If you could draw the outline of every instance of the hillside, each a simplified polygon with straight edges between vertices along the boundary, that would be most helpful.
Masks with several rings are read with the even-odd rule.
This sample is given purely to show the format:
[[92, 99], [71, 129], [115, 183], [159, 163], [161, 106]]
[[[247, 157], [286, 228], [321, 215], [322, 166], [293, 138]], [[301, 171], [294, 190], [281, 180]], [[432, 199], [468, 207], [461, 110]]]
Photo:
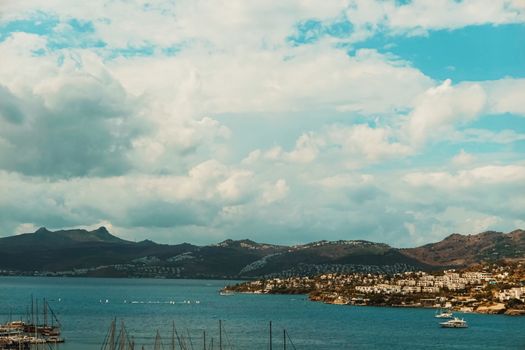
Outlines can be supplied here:
[[291, 247], [284, 252], [265, 257], [259, 261], [254, 262], [251, 266], [245, 267], [243, 271], [246, 276], [269, 275], [284, 271], [291, 275], [308, 275], [310, 271], [325, 272], [350, 272], [357, 271], [386, 272], [392, 268], [399, 269], [423, 269], [427, 266], [411, 257], [405, 256], [397, 250], [385, 244], [359, 240], [351, 241], [322, 241]]
[[171, 246], [158, 244], [146, 241], [137, 243], [124, 240], [110, 234], [104, 226], [92, 231], [76, 229], [72, 230], [50, 231], [44, 228], [40, 228], [36, 232], [1, 238], [0, 242], [0, 268], [23, 271], [60, 271], [93, 267], [102, 265], [127, 263], [136, 258], [146, 256], [170, 256], [197, 249], [195, 246], [184, 244]]
[[465, 266], [483, 261], [504, 259], [521, 258], [525, 257], [525, 230], [516, 230], [508, 233], [489, 231], [472, 235], [468, 235], [452, 234], [440, 242], [428, 244], [417, 248], [402, 249], [401, 252], [408, 256], [430, 265], [437, 266]]
[[158, 244], [152, 241], [132, 242], [113, 236], [104, 226], [92, 231], [82, 230], [63, 230], [54, 232], [41, 228], [32, 233], [0, 238], [0, 269], [9, 274], [30, 274], [90, 276], [190, 278], [252, 278], [270, 276], [313, 275], [330, 272], [345, 273], [357, 272], [378, 273], [393, 273], [414, 270], [428, 270], [456, 266], [464, 266], [482, 261], [509, 258], [525, 257], [525, 231], [517, 230], [507, 234], [496, 232], [486, 232], [476, 235], [465, 236], [454, 234], [439, 242], [408, 249], [397, 249], [385, 244], [361, 240], [321, 241], [295, 246], [285, 246], [260, 243], [249, 240], [226, 240], [217, 244], [205, 246], [197, 246], [186, 243], [175, 245]]

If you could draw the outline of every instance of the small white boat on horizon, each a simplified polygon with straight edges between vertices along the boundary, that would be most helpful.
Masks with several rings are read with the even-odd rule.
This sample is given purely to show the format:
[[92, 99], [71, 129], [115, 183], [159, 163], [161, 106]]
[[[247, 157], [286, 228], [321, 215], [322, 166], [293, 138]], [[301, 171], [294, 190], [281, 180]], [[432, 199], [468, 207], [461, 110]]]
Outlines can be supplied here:
[[456, 317], [454, 317], [454, 318], [445, 322], [441, 322], [440, 325], [443, 328], [467, 328], [468, 326], [467, 322], [463, 319], [460, 319]]
[[450, 319], [454, 317], [452, 312], [451, 312], [448, 310], [443, 310], [439, 309], [441, 310], [436, 311], [436, 313], [434, 317], [437, 318], [446, 319]]

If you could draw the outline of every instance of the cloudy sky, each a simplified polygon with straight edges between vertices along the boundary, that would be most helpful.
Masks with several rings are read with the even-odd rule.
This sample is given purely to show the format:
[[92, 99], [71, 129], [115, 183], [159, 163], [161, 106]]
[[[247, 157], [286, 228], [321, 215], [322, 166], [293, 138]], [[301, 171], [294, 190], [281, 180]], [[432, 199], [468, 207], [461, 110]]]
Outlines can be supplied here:
[[453, 232], [474, 233], [490, 229], [506, 231], [525, 226], [525, 0], [414, 1], [331, 0], [263, 1], [240, 0], [216, 1], [32, 0], [0, 0], [0, 236], [32, 231], [42, 225], [51, 229], [105, 226], [124, 239], [150, 239], [166, 243], [190, 242], [200, 244], [217, 242], [229, 237], [279, 243], [297, 243], [323, 239], [366, 239], [406, 247], [438, 240]]

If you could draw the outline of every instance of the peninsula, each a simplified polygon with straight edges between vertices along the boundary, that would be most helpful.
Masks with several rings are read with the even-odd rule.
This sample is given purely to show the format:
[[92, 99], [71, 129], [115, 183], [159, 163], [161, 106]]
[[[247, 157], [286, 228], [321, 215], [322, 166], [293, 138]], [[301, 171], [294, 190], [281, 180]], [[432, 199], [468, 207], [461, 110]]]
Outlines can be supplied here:
[[446, 308], [464, 312], [471, 312], [492, 314], [525, 315], [525, 260], [518, 261], [504, 261], [476, 265], [462, 270], [451, 269], [440, 272], [429, 273], [424, 271], [406, 272], [392, 275], [368, 273], [338, 274], [324, 274], [313, 277], [301, 277], [275, 278], [250, 281], [225, 287], [224, 291], [261, 294], [307, 294], [310, 300], [332, 304], [404, 307], [425, 307]]

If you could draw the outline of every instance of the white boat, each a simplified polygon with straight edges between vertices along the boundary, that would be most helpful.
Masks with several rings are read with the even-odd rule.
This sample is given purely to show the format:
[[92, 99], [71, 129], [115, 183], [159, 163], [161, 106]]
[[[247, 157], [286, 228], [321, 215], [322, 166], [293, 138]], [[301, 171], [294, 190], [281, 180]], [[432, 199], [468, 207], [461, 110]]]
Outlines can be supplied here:
[[453, 313], [447, 310], [440, 310], [436, 312], [435, 318], [449, 319], [453, 318]]
[[445, 322], [442, 322], [440, 323], [441, 327], [446, 328], [467, 328], [468, 326], [467, 322], [463, 319], [460, 319], [456, 317], [454, 317], [454, 318]]
[[220, 294], [222, 296], [230, 296], [235, 294], [231, 291], [225, 290], [227, 291], [221, 291]]

